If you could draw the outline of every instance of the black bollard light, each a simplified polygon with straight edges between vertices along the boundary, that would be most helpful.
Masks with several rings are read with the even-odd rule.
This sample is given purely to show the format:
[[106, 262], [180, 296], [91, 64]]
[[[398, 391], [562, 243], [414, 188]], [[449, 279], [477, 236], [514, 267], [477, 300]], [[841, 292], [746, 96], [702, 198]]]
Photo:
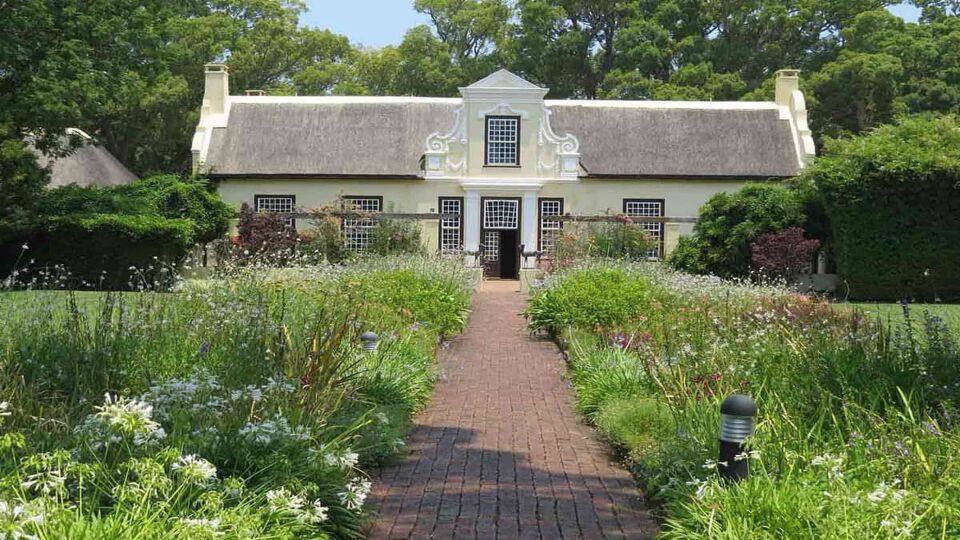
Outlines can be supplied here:
[[362, 348], [364, 352], [369, 353], [375, 352], [377, 350], [379, 342], [379, 338], [377, 334], [371, 331], [367, 331], [362, 334], [360, 338], [362, 343]]
[[718, 466], [720, 474], [723, 478], [734, 481], [738, 481], [747, 478], [749, 474], [749, 468], [744, 447], [745, 440], [754, 434], [756, 420], [758, 409], [756, 402], [748, 396], [737, 394], [731, 396], [724, 400], [720, 407], [721, 419], [719, 441], [720, 445]]

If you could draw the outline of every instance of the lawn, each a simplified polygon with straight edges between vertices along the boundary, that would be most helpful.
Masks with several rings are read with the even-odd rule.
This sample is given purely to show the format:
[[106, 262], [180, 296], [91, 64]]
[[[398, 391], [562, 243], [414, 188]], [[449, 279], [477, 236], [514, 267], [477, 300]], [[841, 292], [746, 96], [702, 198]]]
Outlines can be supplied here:
[[[898, 303], [838, 303], [834, 304], [841, 309], [852, 310], [860, 310], [878, 318], [883, 322], [893, 325], [902, 325], [906, 319], [903, 305]], [[925, 313], [941, 318], [955, 330], [960, 331], [960, 304], [909, 304], [907, 308], [911, 318], [921, 322]]]
[[[859, 311], [771, 287], [752, 286], [671, 272], [654, 265], [596, 262], [551, 276], [533, 295], [527, 314], [533, 330], [551, 332], [566, 349], [578, 409], [609, 439], [633, 470], [641, 488], [661, 519], [663, 539], [738, 538], [960, 538], [960, 425], [955, 421], [960, 410], [960, 331], [933, 318], [924, 320], [919, 305], [911, 308], [917, 324], [901, 325], [903, 315], [892, 306], [865, 306]], [[748, 461], [752, 473], [747, 480], [733, 484], [719, 479], [718, 447], [719, 407], [724, 398], [737, 393], [749, 394], [760, 406], [756, 432], [737, 459]], [[957, 306], [933, 306], [931, 314], [955, 316]]]
[[[371, 486], [365, 471], [401, 453], [411, 416], [428, 401], [436, 374], [433, 357], [439, 341], [463, 329], [474, 279], [457, 264], [420, 258], [371, 259], [357, 266], [299, 268], [282, 271], [240, 270], [225, 278], [183, 284], [176, 292], [109, 293], [42, 291], [0, 293], [0, 459], [0, 537], [95, 539], [296, 538], [364, 537], [367, 517], [363, 503]], [[373, 353], [362, 352], [360, 335], [367, 330], [379, 334], [379, 348]]]

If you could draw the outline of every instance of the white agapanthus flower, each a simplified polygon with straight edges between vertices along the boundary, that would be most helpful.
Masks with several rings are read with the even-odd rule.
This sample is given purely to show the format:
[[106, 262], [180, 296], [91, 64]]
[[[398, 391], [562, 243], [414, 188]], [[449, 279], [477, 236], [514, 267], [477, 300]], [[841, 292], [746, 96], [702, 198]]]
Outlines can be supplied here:
[[32, 491], [46, 495], [60, 493], [63, 489], [65, 484], [66, 478], [59, 469], [53, 469], [48, 471], [44, 471], [29, 475], [21, 483], [23, 489]]
[[274, 490], [267, 491], [266, 497], [268, 504], [273, 511], [278, 512], [290, 512], [294, 514], [299, 514], [302, 512], [305, 502], [303, 497], [293, 494], [284, 487]]
[[165, 438], [166, 434], [161, 425], [153, 419], [153, 408], [151, 404], [141, 400], [116, 397], [106, 394], [104, 404], [96, 408], [96, 412], [88, 416], [81, 425], [77, 427], [77, 432], [89, 436], [94, 449], [99, 449], [106, 445], [118, 443], [125, 439], [130, 439], [137, 447], [157, 442]]
[[15, 540], [37, 540], [36, 529], [44, 523], [44, 514], [27, 504], [12, 504], [0, 499], [0, 524], [3, 528], [0, 538]]
[[319, 499], [315, 500], [312, 506], [311, 521], [315, 523], [321, 523], [327, 521], [329, 517], [329, 508], [323, 505]]
[[216, 533], [217, 536], [221, 536], [224, 534], [218, 531], [221, 523], [219, 519], [189, 518], [181, 518], [180, 524], [188, 528], [202, 529], [206, 531]]
[[349, 469], [355, 467], [359, 459], [359, 454], [351, 451], [349, 448], [341, 452], [325, 452], [323, 455], [323, 459], [325, 464], [331, 467], [337, 467], [343, 469]]
[[184, 482], [201, 486], [207, 485], [216, 480], [217, 476], [217, 469], [212, 463], [196, 455], [186, 455], [181, 457], [171, 465], [171, 470], [179, 476]]
[[0, 401], [0, 417], [5, 417], [11, 415], [10, 408], [10, 403], [6, 401]]
[[350, 510], [359, 510], [363, 506], [373, 484], [367, 480], [357, 478], [352, 480], [348, 483], [344, 492], [339, 493], [339, 497], [342, 503]]

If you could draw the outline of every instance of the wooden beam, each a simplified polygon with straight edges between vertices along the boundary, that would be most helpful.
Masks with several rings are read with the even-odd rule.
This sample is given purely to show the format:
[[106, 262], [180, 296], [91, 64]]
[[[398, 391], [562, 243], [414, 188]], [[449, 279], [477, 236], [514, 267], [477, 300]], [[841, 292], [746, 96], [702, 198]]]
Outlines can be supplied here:
[[626, 223], [627, 221], [635, 223], [697, 223], [698, 218], [694, 217], [679, 217], [661, 216], [639, 217], [629, 217], [621, 215], [615, 216], [610, 215], [588, 216], [581, 216], [566, 215], [562, 216], [544, 216], [542, 220], [552, 222], [556, 221], [563, 222], [599, 222]]

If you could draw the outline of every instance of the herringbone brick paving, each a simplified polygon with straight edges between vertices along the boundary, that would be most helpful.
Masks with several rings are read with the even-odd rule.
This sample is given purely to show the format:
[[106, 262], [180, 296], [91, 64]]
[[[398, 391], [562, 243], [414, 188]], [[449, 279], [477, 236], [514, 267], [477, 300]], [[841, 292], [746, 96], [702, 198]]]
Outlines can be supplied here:
[[546, 538], [650, 538], [657, 528], [646, 512], [629, 474], [613, 464], [603, 442], [575, 415], [570, 387], [561, 379], [564, 364], [552, 342], [528, 336], [522, 316], [526, 295], [520, 293], [517, 281], [487, 281], [475, 297], [473, 313], [466, 331], [441, 356], [442, 376], [430, 406], [418, 416], [405, 460], [376, 474], [370, 505], [378, 517], [371, 530], [371, 538]]

